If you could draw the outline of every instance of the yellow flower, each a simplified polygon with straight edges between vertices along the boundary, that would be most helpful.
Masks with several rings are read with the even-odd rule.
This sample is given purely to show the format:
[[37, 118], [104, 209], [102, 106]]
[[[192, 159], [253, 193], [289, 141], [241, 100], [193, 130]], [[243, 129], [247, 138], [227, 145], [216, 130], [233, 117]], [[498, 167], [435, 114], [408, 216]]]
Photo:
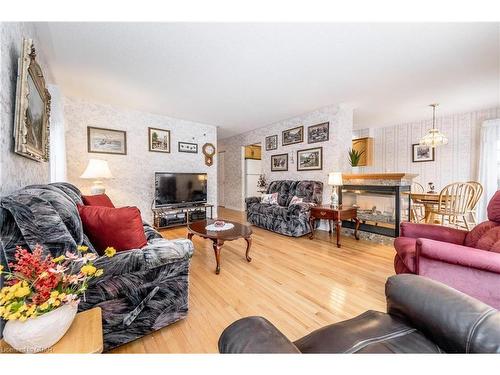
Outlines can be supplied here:
[[61, 261], [65, 260], [65, 256], [63, 255], [62, 255], [58, 257], [53, 259], [53, 262], [58, 263], [63, 262]]
[[14, 297], [20, 298], [24, 297], [30, 294], [31, 292], [29, 287], [21, 287], [17, 289], [14, 294], [16, 296]]
[[95, 277], [99, 277], [103, 275], [102, 274], [104, 273], [104, 270], [102, 269], [98, 269], [95, 274]]
[[89, 248], [88, 247], [88, 246], [81, 245], [77, 247], [77, 250], [81, 252], [87, 252]]
[[61, 293], [58, 295], [58, 299], [63, 300], [66, 298], [66, 294], [65, 293]]
[[54, 300], [54, 306], [58, 306], [62, 303], [61, 302], [60, 300], [56, 300], [55, 302]]
[[46, 278], [48, 275], [48, 273], [44, 271], [44, 272], [41, 273], [39, 277], [41, 279]]
[[50, 294], [50, 298], [58, 298], [56, 297], [60, 294], [59, 293], [56, 289], [54, 292], [53, 290]]
[[24, 315], [20, 317], [19, 320], [19, 321], [23, 322], [27, 320], [28, 317], [25, 315]]
[[92, 264], [86, 264], [88, 265], [84, 265], [80, 270], [81, 273], [87, 276], [90, 276], [95, 274], [97, 270]]
[[40, 304], [40, 309], [42, 310], [46, 310], [49, 306], [48, 302], [47, 301], [45, 302], [41, 305]]
[[116, 253], [116, 249], [113, 247], [107, 247], [105, 250], [105, 255], [110, 258], [114, 256]]
[[2, 274], [4, 267], [3, 265], [0, 265], [0, 276]]

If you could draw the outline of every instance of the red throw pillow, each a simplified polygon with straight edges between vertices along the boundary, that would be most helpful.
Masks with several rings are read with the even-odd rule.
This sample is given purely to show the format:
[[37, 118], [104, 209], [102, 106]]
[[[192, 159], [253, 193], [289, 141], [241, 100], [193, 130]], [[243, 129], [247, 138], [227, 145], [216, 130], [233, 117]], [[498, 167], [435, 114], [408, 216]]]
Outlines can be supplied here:
[[140, 211], [137, 207], [132, 207], [112, 208], [96, 206], [86, 206], [78, 205], [78, 209], [83, 225], [83, 230], [90, 240], [99, 254], [103, 255], [106, 248], [110, 246], [114, 247], [118, 251], [122, 251], [132, 249], [139, 249], [145, 246], [147, 243], [141, 218]]
[[96, 195], [82, 196], [82, 200], [85, 206], [99, 206], [111, 208], [115, 208], [115, 207], [109, 197], [105, 194], [100, 194]]

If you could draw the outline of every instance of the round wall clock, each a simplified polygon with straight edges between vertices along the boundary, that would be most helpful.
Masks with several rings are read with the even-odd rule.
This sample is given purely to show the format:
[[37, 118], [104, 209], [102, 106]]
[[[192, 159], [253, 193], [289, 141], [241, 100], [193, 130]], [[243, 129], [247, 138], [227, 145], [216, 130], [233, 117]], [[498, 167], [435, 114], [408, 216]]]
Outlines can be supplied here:
[[202, 151], [205, 156], [205, 163], [208, 167], [209, 166], [213, 165], [213, 157], [215, 154], [215, 147], [213, 144], [209, 143], [205, 143], [202, 148]]

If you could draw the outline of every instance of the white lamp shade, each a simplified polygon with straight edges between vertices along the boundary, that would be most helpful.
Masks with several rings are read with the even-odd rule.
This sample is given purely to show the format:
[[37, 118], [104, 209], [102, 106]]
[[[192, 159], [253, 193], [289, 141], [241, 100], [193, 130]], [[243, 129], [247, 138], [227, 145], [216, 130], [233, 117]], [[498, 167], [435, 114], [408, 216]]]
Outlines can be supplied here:
[[335, 186], [342, 186], [343, 184], [342, 177], [342, 173], [340, 172], [330, 172], [328, 176], [328, 185]]
[[102, 179], [113, 178], [113, 177], [109, 168], [108, 162], [104, 160], [94, 159], [90, 159], [86, 169], [80, 177], [84, 179]]

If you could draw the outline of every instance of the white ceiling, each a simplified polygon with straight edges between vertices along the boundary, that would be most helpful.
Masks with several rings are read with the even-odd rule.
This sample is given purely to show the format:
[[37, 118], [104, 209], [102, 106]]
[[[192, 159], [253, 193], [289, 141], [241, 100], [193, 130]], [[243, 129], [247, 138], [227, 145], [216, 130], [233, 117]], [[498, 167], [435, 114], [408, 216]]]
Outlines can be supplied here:
[[222, 138], [260, 127], [334, 103], [349, 103], [355, 107], [355, 128], [381, 126], [428, 118], [431, 112], [427, 105], [433, 102], [440, 102], [440, 114], [490, 107], [500, 104], [499, 83], [500, 28], [498, 23], [398, 24], [306, 24], [255, 23], [47, 23], [38, 25], [46, 58], [56, 82], [65, 95], [216, 125]]

